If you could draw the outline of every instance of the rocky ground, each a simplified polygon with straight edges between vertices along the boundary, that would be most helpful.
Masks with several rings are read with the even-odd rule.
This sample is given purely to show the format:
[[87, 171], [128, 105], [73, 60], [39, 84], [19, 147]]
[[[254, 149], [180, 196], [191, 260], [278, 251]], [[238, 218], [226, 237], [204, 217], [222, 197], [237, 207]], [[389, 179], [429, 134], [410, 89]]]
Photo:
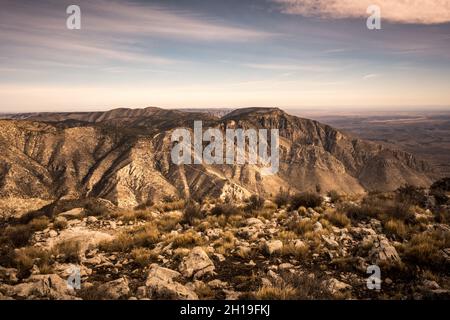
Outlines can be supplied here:
[[[327, 197], [316, 206], [298, 205], [295, 201], [265, 200], [254, 198], [248, 202], [237, 205], [210, 199], [197, 204], [174, 200], [138, 210], [121, 210], [102, 200], [94, 207], [90, 204], [63, 210], [56, 206], [27, 215], [20, 220], [4, 221], [1, 227], [0, 299], [446, 299], [450, 298], [450, 228], [447, 221], [430, 210], [415, 205], [388, 215], [390, 199], [381, 201], [377, 209], [372, 201], [372, 210], [367, 210], [366, 203], [375, 199], [334, 199]], [[381, 290], [367, 289], [367, 267], [375, 264], [381, 268]], [[66, 285], [74, 278], [78, 269], [80, 277], [80, 287]]]

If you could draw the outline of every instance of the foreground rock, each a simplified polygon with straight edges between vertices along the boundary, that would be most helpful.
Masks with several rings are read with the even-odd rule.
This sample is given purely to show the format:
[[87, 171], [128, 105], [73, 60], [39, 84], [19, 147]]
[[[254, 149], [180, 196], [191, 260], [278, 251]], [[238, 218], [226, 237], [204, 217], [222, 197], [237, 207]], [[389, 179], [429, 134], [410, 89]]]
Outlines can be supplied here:
[[107, 300], [116, 300], [121, 299], [127, 297], [130, 291], [128, 281], [126, 278], [119, 278], [119, 279], [112, 281], [106, 283], [99, 286], [98, 290], [102, 293], [102, 297]]
[[374, 236], [368, 236], [364, 241], [372, 243], [372, 249], [369, 254], [369, 256], [374, 263], [379, 264], [384, 264], [395, 265], [401, 263], [401, 259], [395, 247], [391, 245], [389, 241], [386, 237], [382, 235], [378, 235]]
[[338, 280], [334, 278], [324, 282], [324, 284], [330, 293], [334, 295], [338, 293], [342, 293], [352, 289], [352, 288], [350, 285]]
[[195, 280], [196, 279], [200, 278], [206, 275], [214, 275], [215, 268], [214, 264], [203, 249], [203, 248], [199, 247], [195, 247], [189, 254], [188, 256], [184, 258], [179, 267], [180, 271], [184, 276], [189, 278], [193, 276]]
[[49, 275], [33, 275], [20, 284], [13, 286], [1, 286], [0, 291], [6, 296], [22, 299], [41, 299], [64, 300], [71, 300], [76, 299], [74, 290], [67, 285], [67, 282], [54, 273]]
[[156, 299], [166, 299], [189, 300], [197, 300], [198, 298], [197, 294], [193, 291], [189, 289], [185, 286], [178, 282], [173, 280], [181, 276], [179, 272], [166, 268], [161, 267], [156, 264], [152, 264], [146, 282], [146, 286], [148, 289], [148, 294], [149, 298]]
[[98, 231], [94, 231], [82, 226], [79, 226], [64, 230], [56, 237], [47, 239], [46, 243], [46, 247], [52, 248], [62, 243], [67, 242], [78, 242], [80, 250], [80, 255], [83, 256], [86, 251], [93, 248], [97, 247], [100, 243], [110, 241], [113, 239], [113, 236], [107, 233]]
[[283, 243], [279, 240], [272, 240], [274, 241], [269, 241], [265, 243], [264, 247], [266, 252], [271, 255], [275, 253], [277, 253], [281, 251], [283, 247]]

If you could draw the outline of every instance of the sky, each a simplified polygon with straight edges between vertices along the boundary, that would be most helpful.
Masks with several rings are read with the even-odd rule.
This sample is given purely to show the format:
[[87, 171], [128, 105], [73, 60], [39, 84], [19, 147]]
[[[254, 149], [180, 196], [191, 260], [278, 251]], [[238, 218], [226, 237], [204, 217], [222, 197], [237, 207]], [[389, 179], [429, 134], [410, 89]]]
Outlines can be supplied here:
[[[142, 1], [110, 0], [46, 0], [40, 1], [0, 0], [0, 112], [71, 111], [105, 110], [119, 107], [210, 108], [264, 107], [297, 108], [418, 108], [450, 108], [450, 0], [179, 0]], [[66, 8], [73, 3], [81, 8], [81, 30], [68, 30]], [[366, 25], [368, 7], [373, 3], [381, 8], [381, 30], [369, 30]]]

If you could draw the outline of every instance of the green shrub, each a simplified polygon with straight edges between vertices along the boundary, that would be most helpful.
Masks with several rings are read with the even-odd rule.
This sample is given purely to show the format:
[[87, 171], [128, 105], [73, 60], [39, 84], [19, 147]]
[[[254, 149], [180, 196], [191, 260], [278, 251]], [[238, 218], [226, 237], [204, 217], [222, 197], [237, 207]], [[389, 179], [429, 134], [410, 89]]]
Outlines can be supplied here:
[[421, 207], [425, 207], [427, 203], [427, 197], [423, 188], [421, 188], [409, 185], [408, 185], [401, 187], [396, 190], [396, 196], [397, 202], [403, 203], [407, 203], [411, 205], [416, 205]]
[[341, 201], [341, 196], [336, 190], [332, 190], [328, 192], [327, 195], [330, 199], [331, 202], [333, 203], [337, 203]]
[[445, 260], [441, 251], [443, 249], [450, 247], [450, 233], [443, 231], [436, 231], [438, 230], [416, 234], [412, 237], [410, 241], [403, 245], [403, 253], [404, 259], [414, 264], [427, 267], [438, 269], [448, 270], [450, 265], [448, 261]]
[[34, 232], [30, 226], [28, 225], [16, 225], [12, 226], [8, 226], [5, 230], [5, 235], [7, 240], [15, 247], [22, 247], [28, 244], [29, 241]]
[[201, 206], [195, 202], [191, 201], [186, 206], [183, 212], [183, 217], [182, 222], [185, 223], [192, 225], [196, 219], [203, 219], [205, 216], [201, 210]]
[[334, 210], [327, 210], [325, 213], [325, 218], [329, 221], [334, 225], [338, 227], [343, 228], [348, 226], [351, 224], [351, 220], [344, 214], [339, 212], [337, 212]]
[[78, 241], [73, 241], [67, 240], [57, 244], [54, 250], [58, 255], [62, 255], [63, 257], [64, 262], [71, 263], [78, 263], [81, 261], [80, 258], [81, 249], [80, 242]]
[[319, 207], [321, 206], [323, 202], [323, 198], [319, 195], [315, 193], [312, 193], [306, 192], [304, 193], [299, 193], [294, 195], [290, 197], [289, 201], [291, 208], [291, 209], [295, 209], [295, 210], [302, 206], [308, 208], [312, 208]]
[[101, 246], [102, 249], [106, 251], [120, 252], [121, 251], [129, 251], [134, 248], [145, 247], [149, 247], [153, 245], [158, 242], [160, 237], [160, 233], [157, 227], [150, 223], [142, 227], [137, 228], [133, 230], [121, 233], [116, 238], [109, 242], [103, 243]]
[[258, 195], [251, 195], [247, 202], [246, 210], [250, 211], [259, 210], [263, 208], [264, 207], [265, 199], [262, 197]]
[[212, 214], [217, 216], [224, 215], [225, 217], [229, 217], [233, 215], [237, 215], [242, 213], [240, 209], [236, 206], [230, 203], [225, 203], [221, 204], [217, 204], [211, 211]]
[[279, 208], [283, 206], [286, 206], [289, 202], [289, 191], [286, 191], [281, 188], [280, 189], [276, 196], [275, 197], [274, 202]]
[[404, 222], [400, 220], [391, 219], [384, 223], [384, 228], [387, 234], [393, 236], [395, 236], [401, 239], [405, 239], [408, 235], [408, 229]]

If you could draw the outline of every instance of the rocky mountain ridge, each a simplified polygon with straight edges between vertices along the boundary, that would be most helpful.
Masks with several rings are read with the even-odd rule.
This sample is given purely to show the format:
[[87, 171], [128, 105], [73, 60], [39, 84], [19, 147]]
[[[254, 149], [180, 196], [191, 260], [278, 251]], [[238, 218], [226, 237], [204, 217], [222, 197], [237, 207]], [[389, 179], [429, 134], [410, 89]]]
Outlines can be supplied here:
[[[0, 120], [0, 198], [21, 202], [29, 199], [54, 200], [58, 198], [73, 198], [96, 197], [106, 199], [121, 207], [133, 207], [169, 196], [184, 198], [225, 197], [242, 198], [254, 193], [275, 194], [281, 188], [299, 191], [319, 189], [323, 192], [334, 190], [345, 193], [356, 194], [372, 190], [393, 190], [402, 185], [407, 184], [426, 186], [430, 184], [433, 172], [430, 166], [405, 152], [388, 149], [379, 145], [353, 138], [327, 125], [289, 115], [278, 108], [258, 108], [238, 109], [219, 118], [209, 113], [189, 112], [156, 108], [140, 109], [118, 109], [105, 112], [79, 113], [52, 113], [17, 115], [9, 119]], [[171, 134], [174, 129], [181, 127], [192, 128], [194, 120], [203, 120], [203, 127], [231, 128], [280, 129], [280, 172], [273, 176], [261, 176], [261, 168], [255, 165], [174, 165], [170, 160]]]

